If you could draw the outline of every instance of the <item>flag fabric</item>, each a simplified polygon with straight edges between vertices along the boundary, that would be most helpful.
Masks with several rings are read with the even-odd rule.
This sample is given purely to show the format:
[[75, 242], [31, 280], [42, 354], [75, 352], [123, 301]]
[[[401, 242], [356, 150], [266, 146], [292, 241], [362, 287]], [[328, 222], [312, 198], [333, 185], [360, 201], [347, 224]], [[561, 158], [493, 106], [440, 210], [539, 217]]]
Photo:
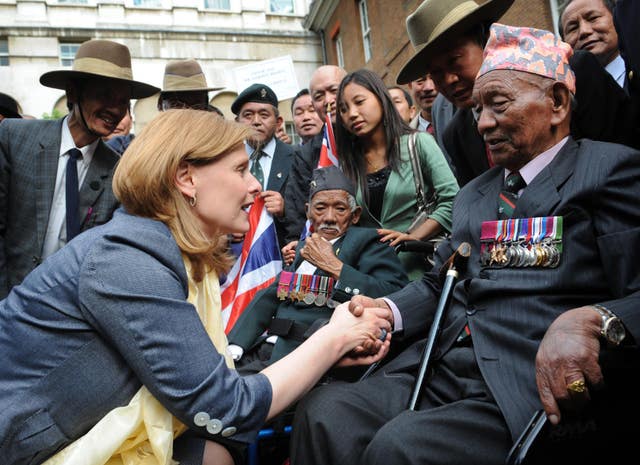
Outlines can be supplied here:
[[325, 120], [323, 139], [320, 153], [320, 157], [317, 168], [321, 168], [333, 165], [339, 166], [337, 150], [329, 112], [327, 112]]
[[225, 332], [228, 333], [246, 307], [251, 301], [257, 292], [273, 283], [282, 269], [282, 260], [277, 238], [275, 226], [272, 215], [268, 213], [264, 205], [264, 199], [257, 196], [249, 212], [250, 228], [244, 239], [240, 253], [235, 263], [221, 286], [221, 303], [223, 322], [225, 326]]
[[[336, 146], [330, 115], [330, 112], [327, 111], [325, 119], [322, 144], [320, 152], [320, 157], [318, 163], [317, 168], [322, 168], [334, 165], [335, 166], [339, 167], [338, 157]], [[303, 240], [312, 232], [310, 221], [307, 219], [299, 240]]]

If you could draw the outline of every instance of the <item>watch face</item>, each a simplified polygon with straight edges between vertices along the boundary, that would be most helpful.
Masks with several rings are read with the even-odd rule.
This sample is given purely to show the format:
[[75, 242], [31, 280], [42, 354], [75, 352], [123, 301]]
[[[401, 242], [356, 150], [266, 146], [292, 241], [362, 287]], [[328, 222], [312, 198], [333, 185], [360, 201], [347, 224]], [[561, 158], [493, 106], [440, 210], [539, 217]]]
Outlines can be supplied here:
[[615, 345], [620, 344], [624, 339], [626, 335], [626, 332], [624, 327], [620, 320], [616, 317], [608, 319], [605, 324], [604, 333], [607, 341]]

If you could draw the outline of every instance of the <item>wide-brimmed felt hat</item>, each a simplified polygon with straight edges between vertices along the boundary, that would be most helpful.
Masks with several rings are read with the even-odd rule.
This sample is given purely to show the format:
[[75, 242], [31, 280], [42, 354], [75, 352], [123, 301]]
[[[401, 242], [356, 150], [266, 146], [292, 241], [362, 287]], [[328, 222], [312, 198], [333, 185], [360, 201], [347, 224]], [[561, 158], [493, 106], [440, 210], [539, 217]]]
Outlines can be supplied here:
[[165, 69], [162, 92], [174, 92], [207, 91], [219, 90], [224, 87], [208, 87], [205, 76], [198, 62], [194, 59], [187, 59], [185, 60], [175, 60], [167, 63]]
[[77, 50], [71, 70], [60, 70], [47, 72], [40, 77], [40, 83], [45, 86], [58, 89], [66, 90], [66, 84], [70, 79], [93, 78], [102, 78], [131, 84], [131, 98], [137, 99], [151, 96], [159, 92], [159, 88], [137, 81], [133, 80], [130, 51], [126, 46], [112, 41], [93, 39], [83, 43]]
[[18, 111], [18, 105], [15, 99], [3, 93], [0, 93], [0, 114], [6, 118], [22, 118]]
[[406, 84], [426, 74], [428, 62], [434, 55], [442, 50], [458, 37], [478, 24], [486, 22], [492, 23], [501, 17], [512, 4], [514, 0], [488, 0], [484, 2], [471, 0], [425, 0], [406, 20], [407, 32], [415, 50], [414, 56], [403, 66], [398, 75], [397, 84]]

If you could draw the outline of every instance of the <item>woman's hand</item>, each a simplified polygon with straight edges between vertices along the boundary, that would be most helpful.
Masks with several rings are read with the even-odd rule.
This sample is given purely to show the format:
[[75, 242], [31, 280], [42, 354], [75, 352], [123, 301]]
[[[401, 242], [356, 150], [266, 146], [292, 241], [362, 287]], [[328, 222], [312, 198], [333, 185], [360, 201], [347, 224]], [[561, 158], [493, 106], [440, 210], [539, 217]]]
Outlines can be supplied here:
[[[351, 359], [361, 361], [353, 364], [369, 364], [371, 357], [380, 358], [387, 353], [382, 347], [390, 342], [391, 324], [388, 319], [388, 309], [376, 307], [364, 308], [357, 317], [350, 311], [348, 303], [343, 303], [336, 307], [327, 326], [332, 331], [342, 335], [343, 355], [349, 353]], [[383, 329], [388, 335], [382, 342]]]
[[378, 229], [377, 232], [381, 237], [380, 242], [389, 242], [390, 247], [394, 247], [402, 242], [413, 240], [420, 240], [420, 237], [415, 235], [388, 229]]

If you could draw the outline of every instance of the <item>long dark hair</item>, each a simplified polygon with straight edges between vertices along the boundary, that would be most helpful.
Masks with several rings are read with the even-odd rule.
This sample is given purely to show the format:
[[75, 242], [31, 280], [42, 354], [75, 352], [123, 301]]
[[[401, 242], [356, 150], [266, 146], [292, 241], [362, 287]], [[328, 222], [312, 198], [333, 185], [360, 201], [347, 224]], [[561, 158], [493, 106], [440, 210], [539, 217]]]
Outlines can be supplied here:
[[387, 158], [391, 169], [397, 171], [400, 163], [401, 152], [400, 147], [400, 136], [414, 132], [409, 125], [404, 122], [397, 111], [385, 84], [377, 74], [367, 69], [360, 69], [349, 74], [342, 80], [337, 94], [336, 135], [336, 142], [341, 168], [348, 178], [359, 185], [365, 201], [368, 202], [368, 191], [366, 179], [366, 162], [360, 138], [347, 131], [339, 110], [341, 106], [345, 87], [352, 83], [360, 85], [375, 94], [383, 109], [382, 123], [385, 133]]

